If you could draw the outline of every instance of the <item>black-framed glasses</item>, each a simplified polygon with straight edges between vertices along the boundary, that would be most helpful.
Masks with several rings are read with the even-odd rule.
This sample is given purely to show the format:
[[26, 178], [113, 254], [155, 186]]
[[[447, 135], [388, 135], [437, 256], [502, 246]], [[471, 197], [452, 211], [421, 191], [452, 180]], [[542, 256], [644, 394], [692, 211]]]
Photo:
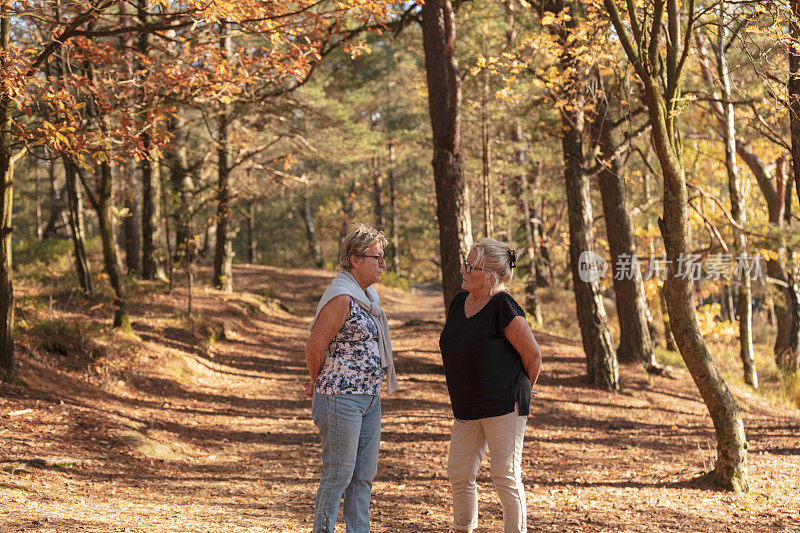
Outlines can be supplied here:
[[386, 264], [386, 260], [385, 255], [371, 255], [363, 254], [363, 257], [368, 257], [375, 258], [378, 264]]
[[474, 270], [484, 271], [484, 269], [480, 268], [477, 267], [471, 264], [466, 260], [464, 260], [464, 268], [466, 273], [470, 273]]

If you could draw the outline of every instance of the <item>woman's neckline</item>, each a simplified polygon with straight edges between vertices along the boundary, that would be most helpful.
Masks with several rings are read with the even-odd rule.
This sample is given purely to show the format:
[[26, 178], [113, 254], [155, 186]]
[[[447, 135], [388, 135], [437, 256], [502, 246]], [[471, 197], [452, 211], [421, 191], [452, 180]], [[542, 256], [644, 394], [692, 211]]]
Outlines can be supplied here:
[[470, 293], [467, 290], [467, 297], [465, 297], [465, 301], [462, 308], [462, 311], [465, 317], [465, 318], [469, 319], [474, 317], [478, 314], [483, 311], [492, 299], [498, 294], [504, 291], [499, 291], [491, 295], [483, 305], [476, 311], [470, 315], [467, 315], [466, 308], [467, 303], [467, 299]]

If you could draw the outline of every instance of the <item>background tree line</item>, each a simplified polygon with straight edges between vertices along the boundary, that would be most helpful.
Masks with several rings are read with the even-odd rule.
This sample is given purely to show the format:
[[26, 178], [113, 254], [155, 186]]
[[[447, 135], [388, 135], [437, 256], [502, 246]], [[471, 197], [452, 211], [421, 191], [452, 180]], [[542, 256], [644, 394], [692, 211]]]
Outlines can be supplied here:
[[[800, 292], [796, 260], [800, 159], [797, 2], [541, 1], [387, 3], [369, 2], [196, 3], [98, 0], [92, 3], [49, 1], [2, 3], [0, 183], [0, 315], [0, 360], [6, 373], [13, 371], [13, 252], [60, 240], [69, 243], [76, 284], [89, 294], [108, 284], [115, 307], [114, 327], [128, 328], [126, 287], [143, 279], [192, 286], [197, 261], [212, 265], [212, 286], [234, 291], [233, 260], [291, 267], [336, 265], [339, 241], [351, 222], [363, 220], [388, 232], [388, 281], [396, 284], [442, 282], [445, 305], [460, 286], [458, 271], [472, 237], [489, 236], [514, 242], [526, 250], [518, 270], [533, 323], [548, 325], [538, 303], [541, 293], [555, 287], [573, 291], [589, 379], [600, 388], [620, 389], [618, 363], [639, 363], [651, 373], [666, 371], [654, 355], [658, 345], [680, 352], [710, 412], [717, 433], [718, 459], [710, 479], [734, 490], [747, 490], [747, 445], [738, 407], [716, 366], [703, 337], [717, 327], [734, 329], [744, 382], [759, 387], [753, 330], [774, 330], [772, 360], [786, 376], [796, 375], [800, 361]], [[709, 263], [713, 256], [762, 256], [767, 281], [737, 280], [732, 270], [694, 282], [679, 271], [681, 258], [690, 253]], [[663, 253], [666, 276], [615, 275], [626, 257], [661, 258]], [[593, 251], [607, 258], [612, 271], [601, 280], [582, 280], [579, 257]], [[612, 329], [605, 307], [611, 297], [618, 323]]]

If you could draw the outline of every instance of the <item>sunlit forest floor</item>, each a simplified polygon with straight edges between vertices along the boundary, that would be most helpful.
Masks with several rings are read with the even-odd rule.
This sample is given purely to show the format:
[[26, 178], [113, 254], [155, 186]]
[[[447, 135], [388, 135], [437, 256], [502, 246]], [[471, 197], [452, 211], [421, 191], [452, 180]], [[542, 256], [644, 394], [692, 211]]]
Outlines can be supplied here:
[[[193, 301], [198, 318], [185, 318], [186, 290], [178, 286], [170, 296], [161, 284], [139, 284], [131, 294], [134, 337], [108, 331], [108, 300], [19, 280], [18, 379], [0, 387], [0, 531], [271, 531], [309, 531], [320, 464], [320, 442], [309, 416], [311, 402], [300, 393], [306, 375], [303, 352], [306, 324], [332, 272], [238, 265], [234, 274], [240, 293], [228, 295], [198, 287]], [[537, 335], [544, 352], [543, 372], [526, 433], [524, 463], [529, 531], [797, 531], [800, 525], [800, 412], [734, 386], [744, 416], [750, 448], [750, 494], [739, 496], [701, 486], [693, 480], [712, 465], [715, 456], [712, 424], [688, 373], [678, 370], [674, 379], [649, 376], [636, 366], [621, 369], [625, 393], [610, 395], [584, 383], [585, 362], [579, 341], [547, 334], [547, 325]], [[383, 427], [380, 463], [373, 493], [373, 532], [447, 532], [450, 500], [445, 470], [451, 416], [437, 345], [443, 317], [441, 294], [432, 289], [407, 291], [378, 287], [392, 328], [401, 392], [383, 399]], [[502, 531], [502, 517], [485, 461], [479, 478], [481, 531]], [[550, 307], [573, 308], [572, 299], [548, 302]]]

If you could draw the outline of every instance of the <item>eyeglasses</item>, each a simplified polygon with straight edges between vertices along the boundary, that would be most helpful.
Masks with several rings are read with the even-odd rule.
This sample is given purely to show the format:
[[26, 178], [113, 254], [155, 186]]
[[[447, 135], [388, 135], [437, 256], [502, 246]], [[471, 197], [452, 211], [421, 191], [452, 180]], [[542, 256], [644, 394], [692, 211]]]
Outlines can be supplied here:
[[386, 260], [384, 255], [370, 255], [364, 254], [363, 257], [368, 257], [375, 258], [378, 264], [386, 264]]
[[484, 271], [484, 269], [483, 268], [479, 268], [471, 264], [466, 260], [464, 260], [464, 268], [466, 273], [470, 273], [474, 270]]

